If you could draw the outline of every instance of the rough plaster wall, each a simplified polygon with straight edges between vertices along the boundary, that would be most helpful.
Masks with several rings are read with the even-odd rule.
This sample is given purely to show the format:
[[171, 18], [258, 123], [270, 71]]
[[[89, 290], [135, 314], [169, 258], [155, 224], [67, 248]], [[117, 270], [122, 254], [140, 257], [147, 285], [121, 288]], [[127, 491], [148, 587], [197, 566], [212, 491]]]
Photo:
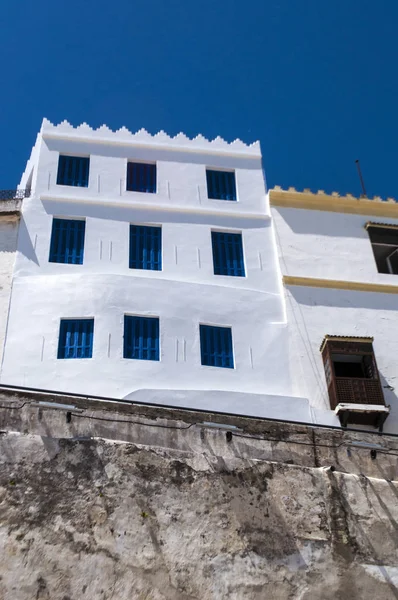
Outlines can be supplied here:
[[9, 218], [5, 216], [0, 216], [0, 364], [1, 364], [6, 331], [10, 298], [12, 278], [12, 273], [15, 260], [17, 242], [18, 226], [18, 220], [14, 217]]
[[397, 549], [398, 485], [389, 481], [278, 463], [223, 458], [209, 454], [195, 454], [93, 440], [87, 441], [57, 440], [35, 436], [10, 434], [2, 436], [0, 444], [0, 508], [1, 526], [0, 597], [4, 600], [132, 600], [254, 599], [329, 600], [390, 600], [398, 597]]

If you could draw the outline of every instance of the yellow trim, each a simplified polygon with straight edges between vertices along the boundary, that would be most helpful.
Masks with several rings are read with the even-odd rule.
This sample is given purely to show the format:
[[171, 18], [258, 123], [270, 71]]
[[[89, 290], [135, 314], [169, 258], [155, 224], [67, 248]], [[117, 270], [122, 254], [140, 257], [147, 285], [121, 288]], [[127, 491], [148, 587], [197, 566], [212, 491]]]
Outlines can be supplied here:
[[320, 348], [320, 352], [322, 352], [325, 347], [325, 346], [328, 341], [341, 341], [345, 342], [366, 343], [373, 343], [374, 339], [373, 337], [351, 337], [341, 336], [325, 335]]
[[285, 275], [283, 277], [283, 283], [287, 285], [309, 287], [346, 290], [370, 292], [393, 294], [398, 294], [398, 285], [371, 283], [354, 282], [350, 281], [336, 280], [322, 279], [306, 277], [300, 277]]
[[287, 191], [279, 189], [272, 189], [269, 193], [269, 197], [271, 206], [275, 206], [324, 211], [377, 216], [383, 216], [398, 219], [398, 203], [391, 199], [384, 201], [380, 199], [368, 199], [362, 198], [358, 199], [349, 195], [340, 197], [336, 195], [330, 195], [320, 192], [316, 194], [307, 192]]

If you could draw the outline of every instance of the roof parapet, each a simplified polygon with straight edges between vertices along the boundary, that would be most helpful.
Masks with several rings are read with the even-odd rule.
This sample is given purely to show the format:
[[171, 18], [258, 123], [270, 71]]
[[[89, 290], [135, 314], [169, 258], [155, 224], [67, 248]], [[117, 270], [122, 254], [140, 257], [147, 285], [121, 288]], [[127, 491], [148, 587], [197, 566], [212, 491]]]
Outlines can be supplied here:
[[135, 133], [130, 132], [125, 126], [115, 131], [104, 125], [96, 129], [91, 128], [88, 124], [84, 123], [74, 128], [66, 119], [56, 126], [47, 119], [43, 119], [41, 132], [44, 137], [63, 137], [103, 143], [126, 144], [131, 144], [143, 146], [151, 146], [190, 151], [244, 155], [250, 157], [261, 158], [261, 152], [259, 140], [251, 144], [245, 144], [239, 138], [230, 143], [219, 137], [209, 140], [200, 134], [191, 140], [184, 133], [180, 133], [175, 136], [170, 136], [162, 130], [153, 135], [144, 129], [141, 129]]
[[286, 190], [280, 186], [276, 186], [269, 191], [269, 197], [271, 206], [275, 206], [323, 211], [391, 217], [397, 219], [398, 217], [398, 203], [395, 199], [391, 198], [384, 199], [377, 195], [373, 199], [365, 197], [356, 197], [349, 193], [341, 196], [337, 191], [327, 195], [322, 189], [314, 192], [307, 188], [302, 191], [297, 191], [294, 187], [290, 187]]

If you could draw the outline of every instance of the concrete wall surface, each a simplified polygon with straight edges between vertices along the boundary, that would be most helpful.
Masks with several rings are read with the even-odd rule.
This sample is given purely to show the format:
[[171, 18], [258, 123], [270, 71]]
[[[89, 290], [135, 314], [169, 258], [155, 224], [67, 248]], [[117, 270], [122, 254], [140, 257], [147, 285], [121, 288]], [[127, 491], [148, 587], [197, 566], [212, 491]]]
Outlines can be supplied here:
[[[89, 598], [93, 600], [266, 600], [395, 600], [398, 596], [398, 460], [397, 438], [246, 419], [233, 420], [238, 427], [229, 443], [224, 430], [200, 426], [198, 422], [220, 419], [209, 414], [158, 409], [156, 419], [152, 408], [119, 406], [73, 398], [41, 396], [41, 400], [75, 403], [69, 424], [63, 411], [38, 407], [32, 394], [1, 394], [0, 479], [0, 597], [4, 600], [67, 600]], [[383, 448], [373, 461], [360, 442]]]

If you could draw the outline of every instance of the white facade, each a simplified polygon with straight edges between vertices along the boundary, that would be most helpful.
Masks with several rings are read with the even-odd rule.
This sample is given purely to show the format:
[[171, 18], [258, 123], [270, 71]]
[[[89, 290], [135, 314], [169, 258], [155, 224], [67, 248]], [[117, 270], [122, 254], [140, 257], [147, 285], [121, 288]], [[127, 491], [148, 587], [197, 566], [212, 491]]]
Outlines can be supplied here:
[[[398, 312], [398, 289], [394, 290], [390, 286], [398, 286], [398, 275], [378, 273], [370, 241], [365, 225], [369, 222], [398, 225], [398, 211], [396, 219], [372, 212], [368, 215], [328, 211], [274, 205], [271, 209], [278, 246], [278, 252], [282, 275], [296, 280], [294, 284], [287, 283], [285, 288], [290, 350], [290, 354], [297, 358], [290, 363], [294, 395], [307, 397], [310, 401], [313, 421], [321, 423], [340, 424], [332, 411], [325, 412], [330, 406], [320, 346], [325, 334], [346, 337], [374, 337], [373, 345], [385, 400], [391, 411], [384, 425], [385, 432], [398, 432], [398, 338], [397, 334]], [[339, 289], [341, 285], [348, 288], [354, 284], [358, 289]], [[332, 204], [334, 199], [329, 197], [328, 201]]]
[[16, 255], [19, 218], [19, 209], [20, 201], [16, 200], [7, 202], [1, 202], [0, 209], [0, 361], [2, 361], [3, 355], [3, 349], [5, 340], [8, 318], [12, 284], [12, 278], [15, 259]]
[[[162, 133], [152, 137], [143, 131], [133, 135], [124, 129], [114, 133], [103, 127], [95, 131], [84, 125], [74, 130], [67, 122], [55, 127], [45, 120], [20, 185], [32, 178], [32, 195], [24, 201], [1, 380], [3, 384], [95, 395], [253, 415], [309, 421], [312, 417], [309, 404], [290, 375], [291, 365], [289, 334], [273, 229], [263, 175], [259, 144], [247, 146], [238, 141], [230, 145], [219, 139], [209, 142], [201, 137], [191, 140], [182, 135], [172, 139]], [[123, 359], [123, 322], [126, 315], [158, 316], [160, 323], [160, 361]], [[84, 261], [82, 265], [49, 263], [49, 249], [53, 217], [84, 218], [86, 222]], [[129, 269], [129, 224], [162, 226], [162, 271]], [[246, 278], [214, 275], [211, 241], [211, 230], [242, 232]], [[63, 360], [57, 358], [60, 318], [94, 318], [93, 358]], [[199, 324], [227, 326], [232, 328], [234, 369], [203, 366], [201, 362]], [[91, 157], [88, 188], [56, 185], [59, 154]], [[157, 163], [157, 194], [126, 191], [126, 170], [128, 160]], [[235, 171], [238, 201], [211, 200], [207, 196], [206, 168]]]

